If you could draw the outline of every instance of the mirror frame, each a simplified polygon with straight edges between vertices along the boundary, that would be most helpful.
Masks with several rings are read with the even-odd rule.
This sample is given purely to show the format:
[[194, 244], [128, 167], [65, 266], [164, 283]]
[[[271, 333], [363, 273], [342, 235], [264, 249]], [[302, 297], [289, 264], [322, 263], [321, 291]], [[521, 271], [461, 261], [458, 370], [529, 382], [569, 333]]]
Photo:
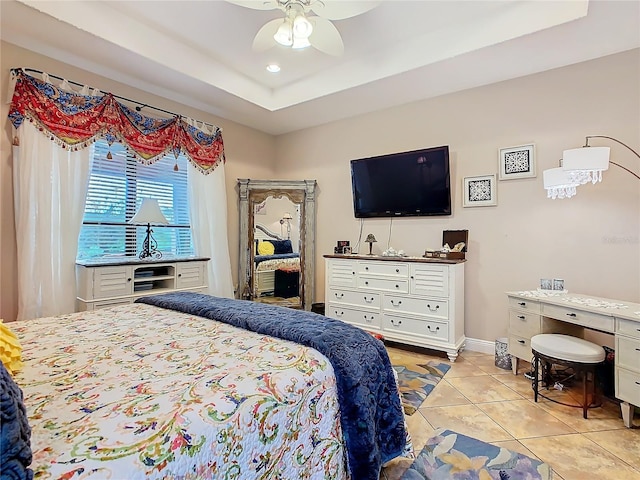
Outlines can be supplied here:
[[252, 253], [254, 242], [254, 229], [255, 221], [253, 213], [256, 205], [270, 196], [279, 197], [286, 196], [294, 203], [301, 204], [300, 247], [300, 264], [302, 281], [300, 287], [301, 307], [309, 311], [313, 302], [315, 287], [314, 263], [315, 259], [315, 225], [316, 221], [315, 202], [316, 180], [270, 180], [238, 179], [239, 201], [239, 239], [238, 298], [252, 300], [253, 290], [252, 286], [253, 276]]

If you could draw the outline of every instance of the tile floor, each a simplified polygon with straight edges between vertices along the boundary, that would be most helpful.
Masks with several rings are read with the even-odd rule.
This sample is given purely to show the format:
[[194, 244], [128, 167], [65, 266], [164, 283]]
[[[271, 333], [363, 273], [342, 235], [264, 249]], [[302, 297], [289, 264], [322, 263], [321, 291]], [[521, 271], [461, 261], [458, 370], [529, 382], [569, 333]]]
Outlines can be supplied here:
[[[417, 412], [406, 418], [417, 455], [436, 428], [445, 428], [537, 458], [551, 465], [554, 470], [554, 480], [640, 480], [640, 420], [636, 414], [632, 430], [624, 427], [617, 404], [605, 398], [602, 407], [588, 410], [588, 419], [582, 419], [582, 409], [564, 406], [541, 398], [535, 404], [530, 382], [522, 374], [531, 368], [526, 362], [520, 362], [518, 375], [514, 376], [512, 372], [494, 367], [494, 356], [477, 352], [463, 351]], [[386, 346], [392, 360], [418, 364], [431, 360], [449, 361], [437, 352], [405, 350], [394, 344]], [[398, 480], [411, 463], [409, 459], [395, 459], [383, 469], [381, 480]], [[566, 403], [574, 403], [573, 395], [581, 395], [581, 389], [571, 387], [562, 391], [552, 390], [551, 394]]]

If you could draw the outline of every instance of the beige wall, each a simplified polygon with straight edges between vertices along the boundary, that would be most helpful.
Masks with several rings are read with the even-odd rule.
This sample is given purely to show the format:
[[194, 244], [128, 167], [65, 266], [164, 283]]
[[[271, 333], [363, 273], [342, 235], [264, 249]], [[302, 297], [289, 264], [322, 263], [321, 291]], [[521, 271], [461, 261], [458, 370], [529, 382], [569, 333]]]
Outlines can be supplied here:
[[[218, 125], [222, 128], [227, 162], [225, 168], [228, 204], [229, 245], [232, 262], [234, 284], [237, 280], [238, 236], [237, 194], [236, 185], [237, 178], [272, 178], [275, 159], [275, 141], [274, 137], [238, 124], [124, 85], [4, 42], [0, 46], [0, 91], [3, 96], [0, 111], [3, 128], [0, 140], [1, 149], [0, 164], [0, 317], [8, 321], [15, 319], [17, 312], [17, 291], [15, 286], [17, 281], [16, 250], [13, 205], [11, 142], [11, 125], [7, 119], [8, 107], [5, 101], [10, 68], [18, 67], [38, 69], [107, 91], [170, 111]], [[153, 110], [148, 110], [148, 114], [154, 115]]]
[[[564, 278], [570, 291], [640, 302], [640, 181], [612, 166], [602, 184], [582, 186], [572, 200], [547, 200], [542, 185], [542, 170], [556, 166], [563, 149], [579, 147], [587, 134], [603, 134], [616, 137], [640, 149], [640, 50], [636, 50], [569, 67], [427, 100], [285, 135], [276, 138], [100, 77], [2, 42], [0, 92], [5, 92], [9, 68], [19, 66], [41, 69], [118, 94], [222, 126], [227, 158], [226, 172], [229, 220], [229, 243], [235, 282], [237, 277], [238, 233], [236, 178], [316, 179], [318, 183], [317, 210], [318, 214], [315, 301], [324, 301], [324, 254], [332, 251], [337, 239], [357, 241], [360, 223], [353, 215], [349, 166], [351, 159], [445, 144], [449, 145], [452, 165], [453, 213], [451, 217], [400, 218], [393, 221], [390, 245], [411, 255], [421, 255], [425, 248], [439, 245], [443, 229], [469, 229], [470, 243], [466, 266], [466, 336], [489, 341], [506, 334], [507, 323], [505, 291], [536, 288], [541, 277]], [[537, 146], [538, 177], [498, 182], [498, 203], [497, 207], [462, 208], [461, 184], [464, 176], [498, 173], [497, 149], [532, 142]], [[10, 131], [7, 121], [2, 136], [0, 171], [0, 317], [10, 320], [16, 316], [16, 275], [11, 178]], [[374, 233], [379, 241], [373, 248], [378, 253], [386, 248], [390, 223], [388, 219], [365, 219], [362, 234]], [[595, 141], [591, 144], [612, 146], [612, 160], [640, 172], [640, 160], [621, 147], [606, 141]], [[0, 113], [6, 119], [7, 106], [3, 103]]]
[[[640, 50], [636, 50], [585, 63], [415, 103], [281, 136], [277, 140], [277, 176], [289, 178], [313, 178], [318, 181], [317, 214], [316, 302], [324, 296], [324, 265], [322, 255], [331, 252], [337, 240], [357, 241], [360, 225], [353, 214], [349, 164], [350, 159], [433, 146], [449, 145], [452, 165], [453, 209], [452, 217], [394, 218], [390, 246], [420, 256], [426, 247], [439, 246], [443, 230], [469, 229], [469, 244], [466, 266], [466, 336], [490, 341], [507, 333], [506, 291], [537, 288], [540, 278], [564, 278], [569, 291], [640, 302], [640, 181], [612, 165], [602, 184], [582, 186], [573, 200], [548, 200], [542, 185], [542, 170], [557, 166], [563, 150], [581, 146], [587, 134], [611, 135], [640, 150]], [[462, 208], [462, 177], [498, 173], [498, 149], [532, 142], [537, 146], [537, 178], [498, 181], [497, 207]], [[363, 236], [375, 233], [374, 253], [386, 249], [390, 223], [388, 219], [364, 219]], [[640, 173], [640, 159], [612, 142], [593, 140], [592, 145], [612, 146], [612, 159]]]

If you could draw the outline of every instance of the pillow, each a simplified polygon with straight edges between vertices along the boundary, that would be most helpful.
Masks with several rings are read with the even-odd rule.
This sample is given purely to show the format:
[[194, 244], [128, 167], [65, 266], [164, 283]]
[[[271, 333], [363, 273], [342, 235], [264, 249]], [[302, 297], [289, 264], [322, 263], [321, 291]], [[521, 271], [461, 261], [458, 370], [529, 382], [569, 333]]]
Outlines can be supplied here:
[[274, 253], [277, 254], [282, 254], [291, 253], [293, 252], [291, 240], [276, 240], [270, 242], [273, 243], [275, 251]]
[[261, 255], [273, 255], [275, 251], [275, 247], [274, 247], [273, 243], [272, 243], [268, 241], [262, 241], [258, 243], [258, 254]]
[[2, 478], [31, 480], [34, 472], [28, 467], [32, 461], [32, 453], [30, 443], [31, 432], [23, 399], [23, 394], [19, 387], [14, 381], [2, 362], [0, 362], [0, 464], [2, 468]]

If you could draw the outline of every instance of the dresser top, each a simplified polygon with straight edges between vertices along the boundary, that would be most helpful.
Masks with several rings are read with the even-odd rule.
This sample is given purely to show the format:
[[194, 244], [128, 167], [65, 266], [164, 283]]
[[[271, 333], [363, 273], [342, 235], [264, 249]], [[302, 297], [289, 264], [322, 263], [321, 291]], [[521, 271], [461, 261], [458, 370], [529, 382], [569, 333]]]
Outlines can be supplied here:
[[325, 258], [331, 258], [376, 261], [387, 261], [421, 263], [455, 264], [466, 262], [466, 259], [429, 258], [413, 256], [390, 256], [370, 255], [348, 254], [327, 254], [322, 256]]

